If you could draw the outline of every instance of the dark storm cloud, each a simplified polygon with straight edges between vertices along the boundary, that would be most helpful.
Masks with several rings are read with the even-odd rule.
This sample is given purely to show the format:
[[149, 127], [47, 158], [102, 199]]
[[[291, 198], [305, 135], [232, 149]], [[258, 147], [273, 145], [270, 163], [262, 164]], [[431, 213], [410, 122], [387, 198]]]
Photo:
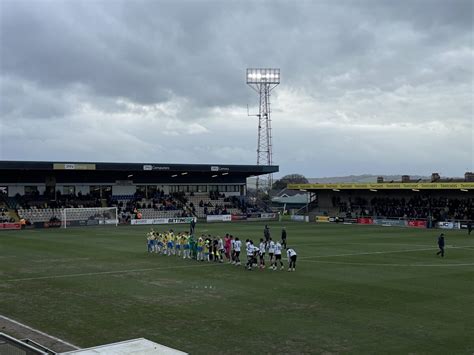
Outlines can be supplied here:
[[[283, 67], [283, 77], [286, 81], [309, 85], [319, 77], [340, 73], [354, 66], [366, 74], [371, 67], [375, 75], [365, 77], [368, 85], [377, 84], [379, 72], [377, 46], [383, 39], [377, 38], [377, 33], [387, 27], [387, 17], [420, 33], [421, 41], [429, 41], [429, 35], [424, 32], [434, 25], [454, 37], [461, 35], [454, 30], [468, 30], [472, 3], [468, 1], [441, 2], [427, 1], [404, 3], [375, 1], [366, 3], [348, 2], [303, 2], [297, 7], [295, 3], [275, 2], [196, 2], [186, 1], [170, 2], [135, 1], [131, 2], [116, 1], [94, 2], [7, 1], [3, 3], [2, 20], [2, 70], [32, 80], [46, 87], [62, 87], [77, 83], [88, 86], [98, 95], [127, 98], [133, 101], [147, 103], [167, 101], [172, 93], [180, 96], [191, 97], [203, 105], [222, 105], [243, 102], [249, 97], [239, 84], [243, 82], [243, 72], [246, 66], [274, 65]], [[393, 64], [390, 58], [382, 58], [381, 64]], [[401, 71], [412, 70], [400, 63]], [[401, 72], [393, 69], [392, 75]], [[417, 56], [422, 48], [412, 55]]]

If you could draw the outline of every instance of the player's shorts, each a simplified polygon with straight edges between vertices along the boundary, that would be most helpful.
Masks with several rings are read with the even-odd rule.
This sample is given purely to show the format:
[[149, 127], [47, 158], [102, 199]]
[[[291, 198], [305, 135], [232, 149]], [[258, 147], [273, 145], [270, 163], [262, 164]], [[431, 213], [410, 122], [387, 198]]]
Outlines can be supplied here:
[[259, 251], [260, 258], [264, 259], [263, 258], [265, 257], [265, 253], [263, 252], [264, 253], [260, 252]]
[[198, 246], [197, 249], [198, 252], [202, 252], [203, 251], [203, 247]]
[[275, 256], [275, 260], [281, 260], [281, 254], [276, 254]]
[[189, 249], [190, 248], [189, 244], [186, 244], [182, 247], [185, 249]]
[[269, 257], [272, 259], [274, 257], [274, 253], [269, 253]]
[[176, 249], [180, 249], [181, 247], [180, 243], [179, 245], [178, 243], [176, 246]]
[[158, 240], [158, 244], [157, 242], [158, 246], [162, 247], [163, 246], [163, 242], [159, 241]]
[[168, 242], [167, 245], [168, 248], [173, 248], [173, 243], [172, 242]]

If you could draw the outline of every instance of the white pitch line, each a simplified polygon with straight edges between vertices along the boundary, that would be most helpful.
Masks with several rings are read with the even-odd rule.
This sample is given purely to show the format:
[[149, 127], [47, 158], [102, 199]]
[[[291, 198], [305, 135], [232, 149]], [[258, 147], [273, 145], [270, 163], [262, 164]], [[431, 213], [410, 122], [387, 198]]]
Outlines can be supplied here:
[[[393, 253], [397, 253], [412, 252], [419, 251], [438, 250], [438, 248], [431, 247], [433, 248], [424, 248], [399, 250], [391, 251], [379, 251], [373, 252], [351, 253], [343, 254], [323, 255], [309, 256], [303, 257], [298, 258], [300, 259], [320, 258], [337, 257], [348, 256], [367, 255], [388, 254]], [[446, 248], [451, 249], [455, 249], [474, 250], [474, 249], [473, 249], [469, 247], [455, 247], [449, 246]]]
[[212, 263], [214, 264], [194, 265], [186, 265], [165, 267], [147, 268], [141, 269], [123, 270], [109, 271], [97, 272], [83, 273], [71, 274], [55, 275], [36, 277], [23, 278], [2, 280], [4, 282], [11, 282], [28, 281], [37, 280], [52, 279], [73, 277], [92, 276], [104, 275], [111, 274], [122, 274], [138, 272], [151, 271], [172, 269], [185, 268], [190, 268], [210, 266], [217, 265], [224, 265], [222, 264]]
[[474, 266], [474, 263], [462, 263], [456, 264], [452, 263], [444, 264], [396, 264], [394, 263], [390, 264], [384, 263], [386, 264], [380, 263], [368, 263], [346, 262], [330, 261], [312, 260], [302, 260], [302, 262], [308, 262], [317, 263], [330, 264], [349, 265], [372, 266], [385, 266], [408, 267], [449, 267], [470, 266]]
[[347, 256], [368, 255], [384, 254], [395, 253], [411, 252], [418, 251], [437, 250], [437, 248], [425, 248], [423, 249], [420, 248], [416, 249], [401, 250], [393, 251], [382, 251], [372, 252], [352, 253], [342, 254], [324, 255], [310, 256], [298, 258], [300, 259], [321, 258], [336, 257]]
[[81, 348], [77, 346], [58, 338], [54, 336], [48, 334], [36, 329], [24, 324], [12, 319], [2, 315], [0, 315], [0, 318], [4, 319], [15, 324], [30, 330], [44, 336], [64, 344], [73, 348], [77, 350]]
[[[329, 246], [352, 245], [388, 245], [386, 244], [393, 245], [407, 246], [420, 247], [432, 247], [432, 244], [423, 244], [401, 243], [384, 243], [386, 242], [378, 243], [371, 242], [363, 243], [364, 242], [358, 243], [349, 242], [333, 243], [320, 243], [317, 242], [313, 243], [291, 243], [292, 246], [309, 246], [324, 247]], [[457, 248], [474, 249], [474, 246], [465, 245], [465, 246], [454, 247]], [[447, 245], [447, 247], [454, 248], [452, 245]]]
[[[0, 280], [6, 282], [32, 281], [37, 280], [53, 279], [74, 277], [95, 276], [113, 274], [122, 274], [138, 272], [161, 270], [186, 268], [207, 267], [205, 266], [226, 265], [224, 264], [219, 264], [211, 263], [213, 264], [193, 265], [187, 265], [164, 267], [149, 268], [126, 270], [107, 271], [99, 272], [82, 273], [72, 274], [55, 275], [35, 277], [11, 279], [7, 280]], [[403, 250], [389, 251], [384, 251], [342, 254], [322, 255], [299, 257], [298, 260], [305, 259], [340, 257], [346, 256], [369, 255], [410, 252], [421, 251], [436, 250], [439, 248], [425, 248], [423, 249], [420, 248], [416, 249]], [[366, 264], [369, 265], [382, 265], [405, 266], [420, 266], [422, 265], [399, 264]], [[469, 266], [474, 264], [453, 264], [449, 266]], [[451, 247], [451, 249], [463, 249], [474, 250], [474, 249], [459, 247]], [[365, 265], [361, 263], [352, 263], [358, 265]], [[315, 262], [319, 261], [304, 260], [304, 261]], [[339, 263], [337, 262], [325, 262], [328, 263]], [[432, 265], [435, 266], [444, 266], [442, 265]], [[444, 264], [445, 267], [448, 264]]]

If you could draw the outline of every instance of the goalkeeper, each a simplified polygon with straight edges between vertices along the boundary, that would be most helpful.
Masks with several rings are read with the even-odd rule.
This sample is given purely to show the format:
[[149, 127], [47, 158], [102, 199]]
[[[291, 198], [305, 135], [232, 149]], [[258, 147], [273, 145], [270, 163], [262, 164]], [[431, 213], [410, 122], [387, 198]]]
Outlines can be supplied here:
[[153, 251], [152, 238], [152, 233], [150, 232], [148, 232], [146, 236], [147, 244], [147, 249], [148, 253], [151, 253]]

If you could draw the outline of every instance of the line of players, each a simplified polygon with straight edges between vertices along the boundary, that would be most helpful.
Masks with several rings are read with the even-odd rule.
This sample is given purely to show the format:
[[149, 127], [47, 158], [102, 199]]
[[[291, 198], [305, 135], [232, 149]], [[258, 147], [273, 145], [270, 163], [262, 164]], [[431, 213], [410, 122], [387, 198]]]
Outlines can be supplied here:
[[[194, 236], [187, 232], [181, 232], [174, 234], [173, 230], [162, 233], [158, 233], [152, 229], [147, 235], [147, 249], [149, 253], [157, 253], [162, 255], [183, 257], [183, 259], [194, 259], [198, 261], [217, 262], [221, 263], [226, 262], [237, 266], [241, 265], [240, 255], [243, 247], [240, 239], [231, 235], [226, 234], [224, 238], [203, 235], [195, 240]], [[247, 239], [245, 242], [245, 248], [247, 259], [246, 267], [248, 271], [256, 267], [263, 269], [266, 267], [265, 254], [269, 256], [270, 269], [277, 270], [279, 265], [281, 271], [285, 268], [282, 259], [282, 250], [285, 246], [289, 266], [288, 271], [295, 271], [296, 265], [297, 254], [295, 250], [291, 248], [286, 248], [286, 240], [283, 240], [283, 245], [279, 241], [274, 242], [270, 236], [265, 241], [262, 237], [258, 246], [254, 244], [252, 240]]]

